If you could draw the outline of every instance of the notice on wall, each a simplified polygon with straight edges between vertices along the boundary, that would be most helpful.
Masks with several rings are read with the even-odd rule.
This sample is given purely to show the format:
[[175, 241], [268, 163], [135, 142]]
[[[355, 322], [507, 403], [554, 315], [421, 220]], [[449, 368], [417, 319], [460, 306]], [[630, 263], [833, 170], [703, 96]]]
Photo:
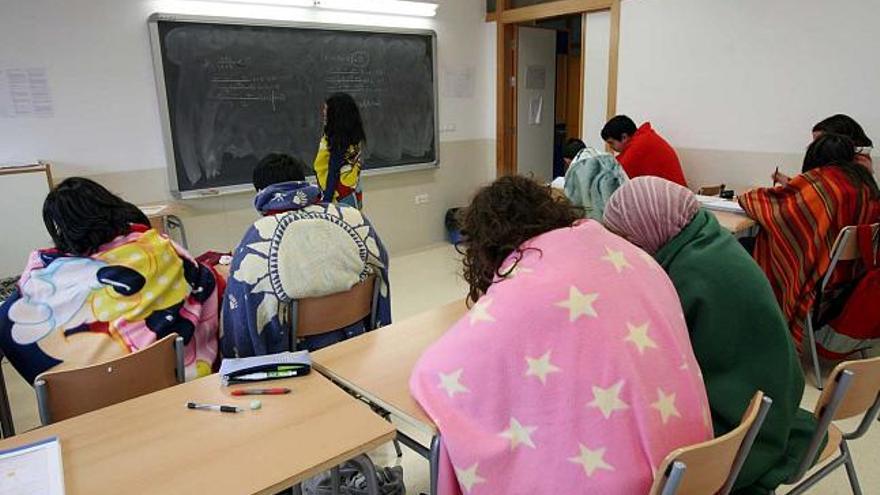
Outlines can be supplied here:
[[462, 67], [448, 68], [444, 69], [441, 81], [441, 96], [448, 98], [473, 98], [475, 93], [475, 66], [464, 66]]
[[543, 104], [543, 96], [534, 96], [530, 99], [529, 110], [529, 125], [539, 126], [542, 122]]
[[0, 118], [43, 117], [52, 117], [54, 113], [46, 68], [10, 68], [8, 69], [0, 69]]
[[547, 71], [547, 67], [542, 65], [531, 65], [527, 67], [526, 74], [526, 89], [531, 90], [544, 90], [546, 87]]

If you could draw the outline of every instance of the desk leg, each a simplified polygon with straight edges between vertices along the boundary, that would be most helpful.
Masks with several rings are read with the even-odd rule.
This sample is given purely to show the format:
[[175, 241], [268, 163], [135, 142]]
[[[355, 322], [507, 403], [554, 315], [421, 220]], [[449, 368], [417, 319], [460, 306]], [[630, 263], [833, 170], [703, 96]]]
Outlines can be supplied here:
[[340, 471], [339, 466], [331, 468], [331, 493], [334, 495], [341, 495], [340, 478]]
[[429, 463], [430, 475], [430, 495], [436, 495], [438, 492], [439, 471], [441, 438], [439, 431], [432, 439], [431, 443]]

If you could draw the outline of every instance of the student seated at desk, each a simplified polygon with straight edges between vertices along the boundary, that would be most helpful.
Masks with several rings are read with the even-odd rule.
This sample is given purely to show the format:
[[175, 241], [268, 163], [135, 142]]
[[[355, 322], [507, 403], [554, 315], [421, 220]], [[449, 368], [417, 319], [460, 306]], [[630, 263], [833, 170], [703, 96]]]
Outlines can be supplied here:
[[687, 183], [677, 154], [670, 144], [652, 129], [651, 125], [648, 121], [637, 128], [633, 120], [624, 115], [618, 115], [609, 120], [601, 131], [601, 136], [614, 151], [618, 152], [617, 158], [630, 178], [642, 176], [655, 176], [663, 178], [687, 187]]
[[708, 404], [675, 290], [664, 272], [651, 258], [595, 221], [584, 220], [568, 201], [552, 197], [548, 189], [522, 177], [504, 177], [478, 192], [463, 217], [464, 276], [470, 287], [471, 310], [419, 359], [410, 381], [412, 394], [438, 426], [443, 439], [438, 492], [442, 495], [468, 493], [515, 494], [647, 494], [655, 469], [672, 449], [712, 438]]
[[628, 180], [626, 173], [616, 159], [608, 153], [598, 151], [591, 147], [585, 147], [576, 157], [569, 167], [565, 177], [564, 186], [565, 195], [574, 205], [583, 208], [586, 218], [601, 221], [606, 202], [617, 189]]
[[[873, 144], [872, 140], [868, 137], [860, 124], [852, 118], [844, 114], [836, 114], [821, 121], [812, 128], [812, 139], [814, 140], [825, 134], [837, 134], [849, 137], [853, 142], [856, 148], [853, 162], [857, 164], [866, 167], [873, 175], [873, 165], [871, 155]], [[772, 176], [773, 183], [787, 184], [791, 178], [777, 171]]]
[[20, 374], [31, 384], [41, 372], [87, 366], [117, 358], [143, 348], [173, 332], [184, 338], [186, 373], [188, 378], [210, 374], [218, 353], [219, 293], [223, 288], [213, 271], [199, 264], [184, 250], [149, 226], [147, 218], [137, 207], [124, 201], [93, 181], [81, 178], [70, 178], [63, 181], [48, 194], [43, 207], [44, 224], [56, 247], [32, 253], [14, 293], [0, 308], [0, 348]]
[[686, 188], [657, 177], [639, 177], [622, 186], [611, 198], [605, 210], [605, 226], [648, 252], [667, 272], [679, 295], [696, 357], [702, 371], [710, 403], [715, 434], [720, 436], [737, 427], [754, 393], [759, 389], [773, 399], [773, 404], [735, 486], [737, 493], [768, 493], [795, 472], [816, 427], [812, 414], [799, 408], [804, 388], [804, 379], [796, 352], [787, 331], [787, 326], [767, 279], [754, 261], [729, 232], [722, 229], [713, 214], [701, 208], [694, 194]]
[[[321, 203], [322, 190], [305, 181], [303, 162], [286, 155], [272, 154], [263, 159], [254, 170], [254, 185], [258, 192], [254, 200], [255, 207], [263, 216], [250, 227], [234, 253], [223, 306], [221, 347], [224, 357], [243, 357], [276, 353], [291, 350], [290, 324], [284, 321], [287, 308], [303, 298], [324, 296], [345, 291], [374, 274], [379, 287], [375, 318], [378, 327], [390, 323], [390, 291], [388, 283], [388, 256], [375, 230], [358, 209], [347, 205]], [[299, 339], [296, 350], [315, 350], [363, 333], [366, 325], [361, 322], [336, 331]]]
[[[845, 226], [876, 223], [880, 214], [880, 192], [872, 174], [863, 166], [855, 164], [855, 145], [849, 137], [833, 134], [823, 134], [810, 145], [804, 159], [802, 173], [783, 185], [771, 188], [757, 188], [739, 196], [739, 201], [745, 212], [760, 225], [754, 251], [754, 258], [767, 276], [788, 323], [789, 329], [800, 349], [807, 313], [814, 303], [819, 282], [829, 267], [831, 249], [839, 233]], [[837, 270], [838, 276], [834, 283], [847, 281], [843, 270]]]

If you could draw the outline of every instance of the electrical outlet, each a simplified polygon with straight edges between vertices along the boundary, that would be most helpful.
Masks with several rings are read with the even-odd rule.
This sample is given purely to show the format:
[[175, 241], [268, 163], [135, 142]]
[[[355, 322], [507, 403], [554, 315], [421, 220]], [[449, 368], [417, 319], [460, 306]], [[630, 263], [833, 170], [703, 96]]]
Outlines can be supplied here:
[[424, 194], [419, 194], [414, 197], [414, 201], [416, 205], [421, 205], [429, 203], [430, 199], [429, 195], [426, 193], [422, 193]]

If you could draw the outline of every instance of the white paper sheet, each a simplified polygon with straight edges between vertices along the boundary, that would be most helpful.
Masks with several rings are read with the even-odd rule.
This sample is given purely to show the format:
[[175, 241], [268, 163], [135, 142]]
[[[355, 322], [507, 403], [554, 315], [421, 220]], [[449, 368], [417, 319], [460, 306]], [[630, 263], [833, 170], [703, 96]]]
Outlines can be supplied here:
[[52, 437], [40, 442], [0, 452], [0, 495], [61, 495], [65, 493], [60, 443], [57, 437]]
[[54, 113], [46, 68], [9, 68], [0, 70], [0, 117], [10, 118], [23, 117], [52, 117]]

